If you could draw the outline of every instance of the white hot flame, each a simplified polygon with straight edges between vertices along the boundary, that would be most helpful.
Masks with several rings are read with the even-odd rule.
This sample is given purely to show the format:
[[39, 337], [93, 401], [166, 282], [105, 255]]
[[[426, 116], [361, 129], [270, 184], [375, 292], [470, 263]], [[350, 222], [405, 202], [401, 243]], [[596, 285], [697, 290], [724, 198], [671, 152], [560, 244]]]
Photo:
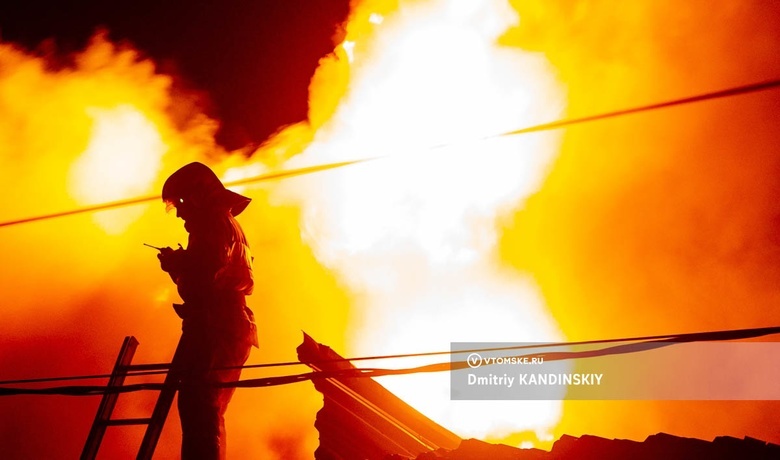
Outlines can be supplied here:
[[[156, 126], [136, 108], [130, 105], [121, 105], [114, 108], [92, 108], [86, 111], [93, 121], [91, 138], [83, 154], [73, 165], [70, 172], [70, 190], [73, 196], [84, 204], [100, 203], [123, 199], [148, 193], [151, 186], [162, 164], [161, 160], [167, 149]], [[96, 214], [95, 219], [108, 233], [119, 233], [142, 214], [143, 209], [136, 208], [104, 212]]]
[[[333, 117], [316, 133], [313, 144], [289, 166], [380, 155], [390, 158], [289, 182], [282, 191], [302, 203], [304, 234], [320, 261], [337, 272], [356, 294], [354, 317], [349, 332], [352, 355], [447, 350], [451, 341], [547, 341], [563, 339], [530, 278], [504, 273], [495, 260], [497, 215], [523, 205], [523, 200], [538, 188], [559, 144], [556, 132], [481, 140], [487, 136], [549, 120], [559, 115], [564, 96], [543, 56], [496, 45], [498, 36], [520, 19], [506, 1], [435, 0], [427, 2], [401, 2], [400, 13], [385, 14], [370, 38], [356, 42], [350, 53], [350, 85]], [[561, 402], [450, 402], [447, 374], [387, 378], [381, 382], [427, 415], [463, 436], [495, 436], [533, 429], [542, 435], [560, 418]]]

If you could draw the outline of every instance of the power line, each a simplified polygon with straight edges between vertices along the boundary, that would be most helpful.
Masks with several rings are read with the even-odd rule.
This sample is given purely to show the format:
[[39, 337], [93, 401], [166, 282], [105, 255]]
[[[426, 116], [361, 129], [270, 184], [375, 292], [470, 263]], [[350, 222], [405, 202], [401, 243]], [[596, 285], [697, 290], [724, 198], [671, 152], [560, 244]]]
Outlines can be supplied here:
[[754, 83], [687, 97], [620, 110], [576, 118], [561, 120], [503, 133], [486, 138], [488, 139], [511, 135], [516, 135], [547, 130], [557, 129], [562, 127], [634, 114], [666, 108], [711, 100], [757, 92], [777, 88], [780, 84], [780, 78], [769, 81]]
[[[564, 127], [672, 107], [762, 91], [777, 88], [780, 84], [780, 79], [775, 79], [682, 98], [599, 114], [544, 123], [488, 136], [478, 140], [487, 140], [536, 132], [559, 129]], [[309, 174], [382, 159], [394, 158], [388, 155], [384, 155], [339, 162], [330, 163], [264, 174], [230, 182], [224, 185], [228, 186], [234, 186], [282, 179]], [[87, 206], [66, 211], [1, 222], [0, 227], [5, 227], [80, 214], [95, 212], [140, 204], [160, 199], [160, 195], [153, 195], [128, 199]], [[430, 150], [447, 147], [453, 144], [442, 144], [430, 148]]]
[[[673, 334], [567, 342], [539, 343], [502, 347], [481, 348], [460, 350], [369, 356], [323, 360], [304, 363], [299, 361], [282, 362], [217, 368], [213, 370], [267, 368], [300, 365], [319, 365], [362, 361], [437, 356], [481, 352], [524, 350], [586, 345], [596, 345], [633, 342], [638, 343], [678, 343], [735, 340], [761, 337], [780, 333], [780, 326], [770, 327]], [[31, 379], [0, 381], [0, 385], [10, 385], [28, 383], [43, 383], [61, 381], [109, 378], [112, 374], [99, 374], [97, 375], [71, 376]], [[139, 372], [131, 371], [125, 373], [127, 377], [167, 374], [170, 363], [163, 364], [134, 365], [130, 368], [143, 369]], [[0, 388], [0, 396], [10, 394], [62, 394], [46, 392], [54, 389], [23, 389]], [[282, 376], [249, 380], [263, 383], [258, 386], [270, 386], [280, 384], [275, 382], [286, 382], [295, 376]], [[62, 388], [78, 388], [74, 392], [88, 395], [95, 394], [96, 388], [106, 388], [99, 386], [61, 387]], [[159, 384], [126, 385], [127, 388], [138, 388], [134, 391], [146, 389], [160, 389]], [[402, 373], [401, 370], [373, 369], [370, 376], [379, 376], [377, 372], [395, 372]], [[561, 353], [534, 353], [547, 357]], [[21, 393], [7, 393], [17, 390]], [[311, 374], [295, 374], [301, 376]]]
[[[780, 327], [763, 328], [684, 334], [673, 336], [653, 336], [646, 340], [630, 344], [610, 346], [603, 349], [567, 352], [535, 353], [517, 356], [518, 358], [531, 357], [542, 357], [545, 362], [633, 353], [682, 343], [730, 340], [759, 337], [765, 335], [780, 333]], [[220, 383], [219, 387], [246, 388], [257, 388], [283, 385], [318, 379], [345, 378], [372, 378], [391, 375], [404, 375], [458, 370], [470, 367], [467, 361], [452, 361], [399, 369], [373, 368], [352, 368], [329, 370], [317, 370], [305, 373]], [[0, 396], [31, 395], [94, 396], [109, 393], [126, 393], [147, 390], [162, 390], [167, 387], [163, 383], [143, 383], [110, 388], [103, 386], [69, 386], [33, 389], [29, 388], [0, 388]], [[565, 345], [624, 342], [632, 339], [611, 339], [594, 341], [492, 348], [472, 350], [460, 350], [452, 352], [436, 352], [436, 354], [453, 353], [461, 354], [476, 351], [502, 350], [536, 348]], [[328, 361], [349, 361], [348, 359]]]
[[[31, 217], [8, 221], [0, 223], [0, 227], [4, 227], [74, 215], [107, 210], [146, 203], [162, 199], [160, 195], [146, 196], [92, 205], [65, 211]], [[367, 158], [357, 160], [326, 164], [270, 173], [225, 183], [226, 186], [235, 186], [255, 182], [267, 181], [287, 178], [341, 167], [353, 164], [367, 162], [376, 158]]]

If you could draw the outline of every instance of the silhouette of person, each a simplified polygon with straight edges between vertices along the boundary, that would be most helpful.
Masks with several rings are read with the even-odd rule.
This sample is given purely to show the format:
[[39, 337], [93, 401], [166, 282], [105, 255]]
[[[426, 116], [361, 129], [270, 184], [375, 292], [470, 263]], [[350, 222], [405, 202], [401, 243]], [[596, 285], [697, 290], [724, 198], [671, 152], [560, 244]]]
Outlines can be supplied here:
[[162, 269], [171, 276], [184, 303], [173, 305], [176, 312], [182, 319], [182, 336], [175, 360], [179, 383], [178, 406], [182, 430], [182, 459], [225, 459], [225, 438], [224, 415], [235, 388], [219, 388], [218, 383], [238, 380], [242, 366], [247, 359], [252, 346], [258, 347], [257, 332], [252, 311], [246, 306], [245, 297], [253, 291], [252, 259], [243, 230], [234, 218], [248, 206], [250, 199], [226, 189], [211, 169], [195, 161], [183, 167], [171, 175], [163, 185], [162, 196], [168, 210], [175, 208], [177, 217], [184, 219], [184, 227], [189, 234], [187, 248], [163, 248], [158, 256]]

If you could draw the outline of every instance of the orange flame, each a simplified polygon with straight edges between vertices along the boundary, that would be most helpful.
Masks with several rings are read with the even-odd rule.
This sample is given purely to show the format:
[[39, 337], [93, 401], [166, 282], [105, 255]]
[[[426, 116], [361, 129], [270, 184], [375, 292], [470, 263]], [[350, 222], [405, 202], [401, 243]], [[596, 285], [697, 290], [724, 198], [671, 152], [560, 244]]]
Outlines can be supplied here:
[[[745, 99], [723, 111], [708, 106], [638, 122], [623, 119], [586, 130], [570, 130], [553, 168], [559, 140], [556, 134], [480, 140], [485, 136], [555, 118], [565, 98], [547, 57], [573, 91], [566, 103], [574, 115], [633, 105], [638, 93], [652, 101], [699, 90], [705, 82], [714, 89], [776, 75], [777, 26], [749, 2], [715, 8], [630, 2], [561, 13], [546, 2], [510, 2], [538, 34], [521, 34], [515, 11], [504, 1], [376, 1], [356, 3], [342, 43], [322, 61], [312, 81], [309, 122], [284, 129], [246, 161], [239, 154], [224, 158], [213, 138], [215, 123], [171, 91], [171, 80], [133, 50], [108, 43], [100, 34], [69, 68], [57, 68], [8, 44], [0, 44], [0, 175], [4, 188], [2, 220], [69, 209], [77, 205], [158, 192], [165, 176], [189, 160], [208, 161], [226, 181], [260, 174], [266, 169], [380, 155], [388, 159], [242, 191], [254, 199], [241, 218], [256, 257], [257, 291], [248, 301], [258, 315], [262, 346], [249, 363], [293, 360], [302, 329], [347, 355], [441, 350], [454, 340], [554, 340], [564, 338], [550, 312], [568, 335], [576, 339], [768, 324], [776, 320], [778, 273], [776, 242], [776, 126], [776, 99]], [[0, 240], [3, 341], [0, 356], [3, 378], [107, 372], [123, 335], [138, 335], [140, 362], [169, 360], [181, 326], [170, 308], [176, 292], [143, 242], [165, 246], [187, 241], [180, 224], [158, 206], [140, 206], [89, 216], [4, 228]], [[490, 404], [450, 404], [442, 376], [388, 378], [382, 382], [427, 414], [464, 436], [507, 437], [512, 442], [548, 440], [549, 432], [639, 438], [660, 431], [705, 438], [724, 434], [772, 439], [777, 403], [567, 403]], [[318, 440], [313, 421], [322, 400], [309, 385], [237, 392], [228, 416], [229, 458], [310, 458]], [[95, 409], [83, 400], [0, 399], [0, 413], [14, 416], [0, 439], [7, 457], [77, 457]], [[107, 457], [133, 457], [133, 433], [107, 439], [103, 452]], [[160, 457], [175, 457], [179, 443], [176, 423], [169, 423], [158, 450]], [[145, 417], [152, 402], [131, 400], [121, 411]], [[546, 51], [545, 57], [506, 45], [515, 41]], [[686, 69], [664, 81], [656, 81], [660, 69]], [[710, 30], [725, 17], [738, 27]], [[500, 260], [526, 272], [503, 269]], [[678, 47], [685, 37], [693, 52]], [[670, 20], [689, 29], [669, 29]], [[623, 31], [618, 40], [603, 31]]]

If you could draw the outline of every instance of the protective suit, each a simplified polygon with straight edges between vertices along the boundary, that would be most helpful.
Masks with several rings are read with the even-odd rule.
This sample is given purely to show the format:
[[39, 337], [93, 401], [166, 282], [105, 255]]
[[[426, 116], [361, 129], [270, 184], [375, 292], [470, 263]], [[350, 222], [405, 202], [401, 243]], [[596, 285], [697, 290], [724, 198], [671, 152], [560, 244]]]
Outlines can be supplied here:
[[173, 307], [182, 319], [182, 336], [176, 359], [176, 371], [180, 377], [178, 405], [182, 429], [182, 459], [225, 459], [224, 415], [235, 388], [219, 388], [219, 382], [237, 381], [252, 346], [258, 346], [257, 332], [252, 311], [246, 306], [245, 297], [253, 291], [252, 259], [244, 233], [234, 217], [245, 209], [251, 200], [226, 189], [216, 176], [207, 166], [197, 162], [186, 165], [169, 177], [163, 188], [163, 199], [184, 221], [189, 237], [186, 249], [164, 248], [159, 255], [162, 269], [170, 274], [184, 303]]

